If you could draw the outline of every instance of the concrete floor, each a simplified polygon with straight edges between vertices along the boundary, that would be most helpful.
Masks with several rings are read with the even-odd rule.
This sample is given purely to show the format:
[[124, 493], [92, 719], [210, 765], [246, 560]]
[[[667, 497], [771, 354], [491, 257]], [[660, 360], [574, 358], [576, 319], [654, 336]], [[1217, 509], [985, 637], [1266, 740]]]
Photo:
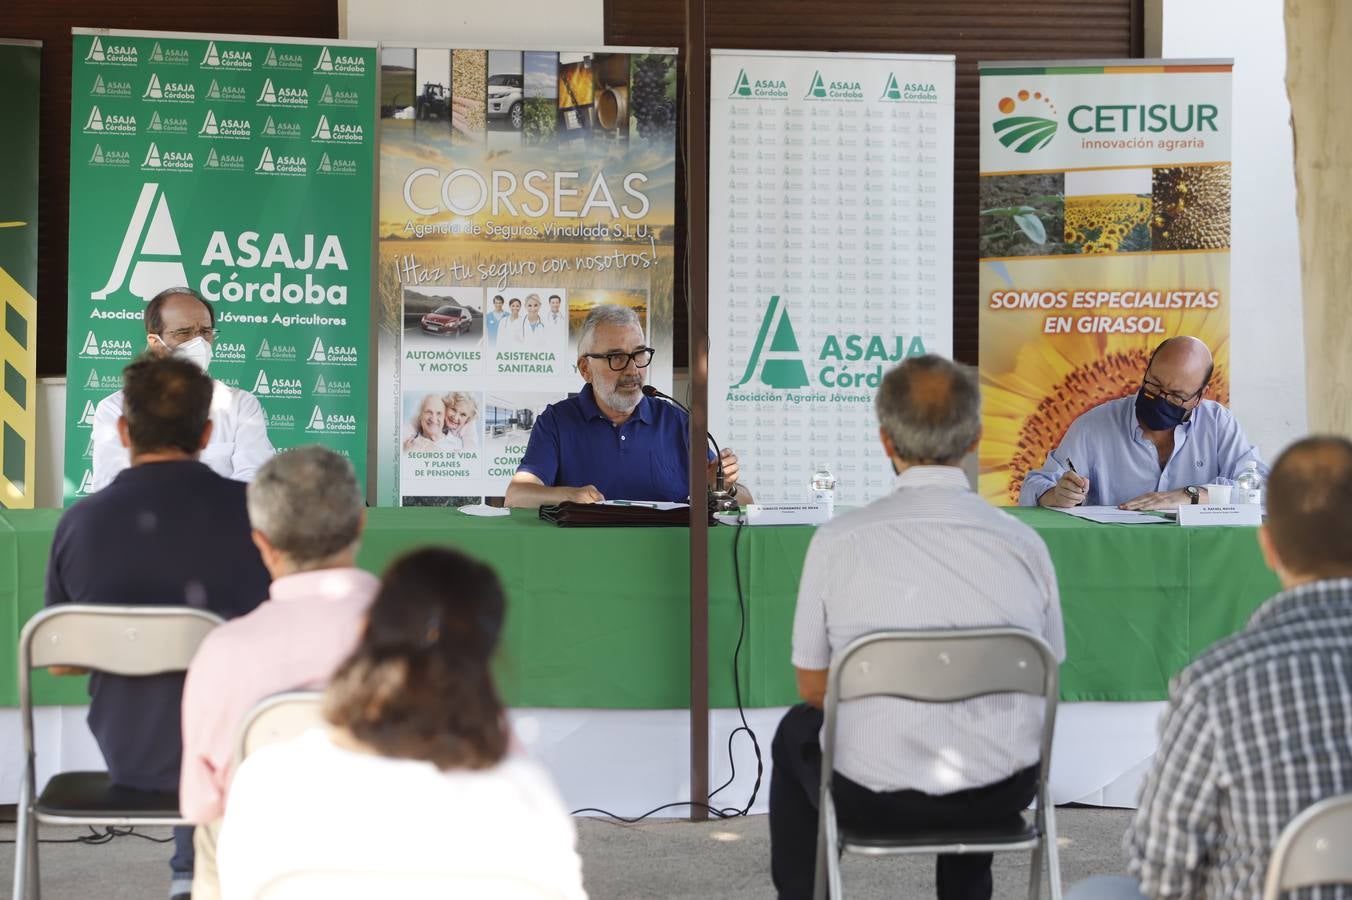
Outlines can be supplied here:
[[[771, 898], [766, 816], [701, 823], [661, 819], [630, 826], [597, 819], [577, 819], [587, 888], [592, 898], [624, 898]], [[130, 837], [121, 837], [106, 845], [44, 844], [41, 849], [44, 900], [159, 900], [167, 895], [169, 846]], [[1121, 838], [1131, 814], [1126, 809], [1066, 808], [1057, 810], [1063, 884], [1067, 887], [1090, 875], [1122, 872]], [[847, 857], [844, 869], [845, 890], [852, 897], [924, 898], [933, 896], [933, 858], [871, 859]], [[995, 857], [995, 898], [1025, 898], [1029, 861], [1027, 854], [1008, 854]], [[12, 880], [14, 826], [0, 825], [0, 857], [0, 895], [7, 894]], [[43, 838], [71, 837], [80, 829], [43, 829]], [[165, 838], [169, 831], [152, 829], [146, 833]]]

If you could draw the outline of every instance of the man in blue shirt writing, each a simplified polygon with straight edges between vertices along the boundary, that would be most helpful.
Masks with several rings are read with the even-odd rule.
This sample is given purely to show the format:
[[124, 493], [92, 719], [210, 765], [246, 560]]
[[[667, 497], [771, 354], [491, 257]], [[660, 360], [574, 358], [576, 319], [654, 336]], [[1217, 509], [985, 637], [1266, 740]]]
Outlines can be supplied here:
[[1115, 505], [1134, 510], [1168, 509], [1208, 501], [1207, 484], [1231, 484], [1251, 460], [1265, 478], [1268, 470], [1229, 410], [1215, 401], [1202, 399], [1213, 370], [1212, 355], [1204, 343], [1192, 336], [1178, 336], [1160, 343], [1151, 356], [1139, 391], [1134, 395], [1101, 403], [1076, 419], [1041, 469], [1027, 473], [1020, 491], [1020, 506], [1073, 507], [1079, 505]]
[[[510, 483], [505, 497], [508, 507], [535, 507], [568, 501], [593, 503], [608, 499], [683, 502], [688, 498], [689, 419], [683, 409], [643, 394], [646, 369], [653, 357], [636, 312], [626, 307], [605, 304], [590, 311], [579, 333], [578, 369], [587, 383], [578, 394], [548, 406], [535, 420], [524, 457]], [[742, 503], [750, 500], [745, 490], [737, 485], [738, 459], [729, 449], [722, 450], [722, 463], [727, 487]], [[716, 462], [709, 462], [712, 481]]]

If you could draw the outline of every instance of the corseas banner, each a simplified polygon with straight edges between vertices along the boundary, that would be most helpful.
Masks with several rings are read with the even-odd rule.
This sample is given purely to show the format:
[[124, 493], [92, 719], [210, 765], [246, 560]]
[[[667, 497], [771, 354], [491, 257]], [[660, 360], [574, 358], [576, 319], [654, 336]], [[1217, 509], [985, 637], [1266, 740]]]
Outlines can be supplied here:
[[87, 492], [91, 480], [93, 411], [100, 400], [121, 387], [120, 371], [147, 344], [141, 316], [148, 300], [167, 287], [188, 284], [214, 305], [218, 331], [209, 372], [214, 378], [255, 395], [267, 413], [270, 440], [279, 449], [321, 442], [351, 459], [361, 480], [365, 469], [377, 58], [374, 45], [247, 37], [78, 31], [73, 38], [68, 379], [65, 471], [67, 500]]
[[1136, 60], [1119, 62], [993, 63], [980, 67], [980, 366], [984, 399], [984, 430], [980, 453], [980, 493], [995, 504], [1014, 504], [1027, 471], [1040, 467], [1073, 420], [1093, 406], [1137, 391], [1151, 350], [1168, 336], [1193, 335], [1209, 345], [1216, 363], [1207, 396], [1225, 404], [1229, 401], [1231, 64], [1227, 61], [1188, 62]]
[[384, 47], [381, 52], [381, 147], [378, 296], [379, 395], [378, 494], [381, 504], [458, 505], [503, 495], [527, 445], [535, 418], [548, 405], [582, 389], [576, 368], [578, 331], [589, 311], [601, 303], [628, 306], [636, 312], [655, 351], [648, 381], [671, 390], [676, 109], [676, 55], [670, 50], [527, 51]]
[[0, 131], [5, 137], [0, 140], [0, 193], [0, 365], [4, 371], [0, 395], [0, 508], [29, 508], [34, 507], [36, 419], [35, 415], [37, 238], [39, 91], [41, 43], [0, 40]]
[[860, 505], [887, 493], [894, 476], [880, 448], [873, 399], [885, 371], [905, 358], [926, 353], [951, 354], [954, 57], [714, 51], [711, 70], [710, 151], [710, 428], [723, 445], [737, 449], [745, 479], [759, 499], [790, 501], [806, 500], [813, 472], [824, 467], [836, 475], [839, 502]]

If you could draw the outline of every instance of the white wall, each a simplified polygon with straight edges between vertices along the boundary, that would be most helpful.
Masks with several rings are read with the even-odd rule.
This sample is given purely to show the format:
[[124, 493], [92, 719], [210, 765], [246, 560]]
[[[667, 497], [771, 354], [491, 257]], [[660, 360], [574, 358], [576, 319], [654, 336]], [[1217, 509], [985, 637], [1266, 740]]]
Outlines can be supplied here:
[[1300, 269], [1290, 110], [1285, 87], [1286, 51], [1282, 0], [1162, 0], [1160, 54], [1165, 58], [1234, 58], [1235, 121], [1232, 151], [1231, 358], [1232, 408], [1248, 435], [1269, 461], [1287, 444], [1304, 434], [1307, 427]]
[[469, 47], [591, 47], [603, 45], [603, 0], [493, 0], [487, 3], [473, 3], [460, 0], [339, 0], [340, 30], [343, 37], [355, 40], [378, 40], [398, 45], [450, 44]]

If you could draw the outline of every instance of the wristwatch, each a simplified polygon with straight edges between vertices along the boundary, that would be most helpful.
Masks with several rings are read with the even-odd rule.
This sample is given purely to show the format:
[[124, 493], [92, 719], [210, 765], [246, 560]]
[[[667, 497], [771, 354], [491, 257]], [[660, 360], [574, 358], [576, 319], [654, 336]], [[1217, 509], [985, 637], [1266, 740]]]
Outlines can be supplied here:
[[1200, 488], [1197, 486], [1187, 486], [1184, 490], [1190, 499], [1190, 502], [1193, 506], [1199, 504], [1200, 500]]

